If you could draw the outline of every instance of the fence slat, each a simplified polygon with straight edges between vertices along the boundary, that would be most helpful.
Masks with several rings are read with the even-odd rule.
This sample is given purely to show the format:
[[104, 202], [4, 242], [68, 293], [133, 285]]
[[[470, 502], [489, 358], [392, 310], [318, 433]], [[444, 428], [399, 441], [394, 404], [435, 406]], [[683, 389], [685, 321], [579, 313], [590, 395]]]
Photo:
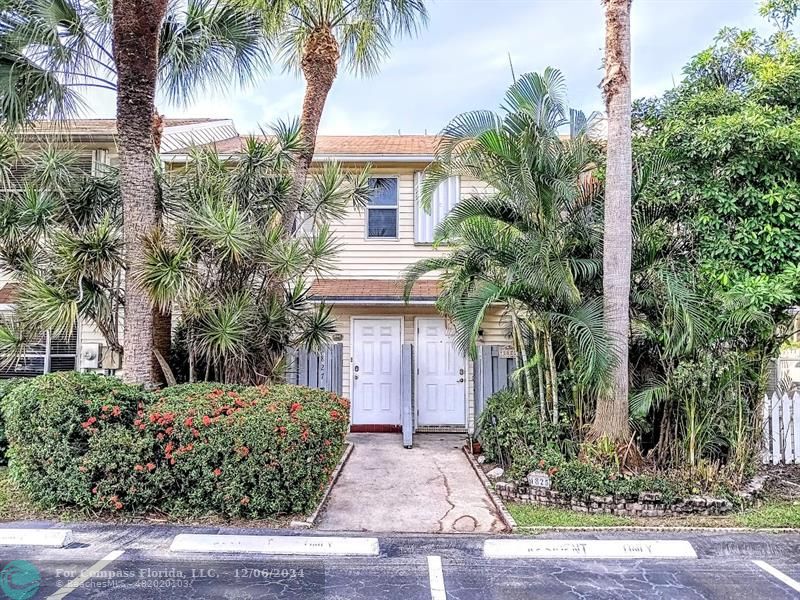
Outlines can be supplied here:
[[800, 393], [795, 392], [793, 396], [793, 412], [792, 417], [793, 423], [794, 463], [800, 463]]
[[772, 463], [777, 465], [780, 461], [782, 453], [781, 418], [781, 401], [775, 392], [772, 397], [771, 416], [771, 425], [772, 433], [771, 437], [772, 443]]

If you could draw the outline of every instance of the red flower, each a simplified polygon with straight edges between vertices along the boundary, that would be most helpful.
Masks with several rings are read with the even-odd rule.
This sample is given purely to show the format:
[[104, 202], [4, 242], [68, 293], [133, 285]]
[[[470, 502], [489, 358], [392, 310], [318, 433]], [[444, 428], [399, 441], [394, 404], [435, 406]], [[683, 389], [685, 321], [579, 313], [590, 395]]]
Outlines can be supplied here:
[[165, 429], [165, 431], [166, 435], [170, 435], [173, 433], [174, 429], [172, 426], [170, 426]]
[[94, 416], [88, 418], [87, 422], [90, 425], [96, 422], [97, 420]]
[[101, 411], [104, 412], [106, 412], [111, 409], [110, 408], [108, 405], [104, 405], [101, 407]]
[[112, 416], [118, 417], [121, 413], [121, 408], [118, 406], [114, 406], [112, 412]]
[[204, 425], [208, 427], [211, 423], [211, 419], [208, 415], [204, 415], [202, 420]]
[[136, 466], [135, 464], [134, 470], [138, 472], [144, 471], [145, 467], [143, 465], [139, 464], [137, 464]]
[[544, 459], [541, 459], [539, 462], [539, 467], [542, 468], [545, 466], [545, 462]]
[[222, 474], [222, 470], [220, 468], [216, 468], [213, 472], [213, 475], [218, 477], [219, 476]]
[[200, 433], [198, 429], [192, 428], [191, 432], [195, 438], [199, 437]]
[[551, 476], [558, 472], [558, 470], [556, 467], [552, 467], [548, 470], [548, 474]]
[[240, 447], [237, 451], [242, 457], [245, 457], [249, 455], [250, 451], [248, 447], [244, 446]]
[[84, 472], [84, 473], [88, 470], [85, 466], [82, 466], [78, 467], [78, 469], [80, 472]]
[[305, 441], [308, 439], [309, 435], [309, 430], [306, 428], [302, 429], [301, 438], [304, 442]]
[[193, 422], [193, 418], [191, 417], [189, 417], [185, 419], [184, 424], [188, 427], [192, 427]]
[[331, 410], [330, 413], [331, 418], [335, 420], [340, 418], [340, 414], [339, 412], [335, 410]]
[[242, 505], [248, 505], [250, 501], [249, 497], [247, 496], [245, 496], [241, 498], [240, 503]]
[[294, 414], [302, 409], [302, 405], [298, 402], [293, 402], [290, 408], [290, 413]]
[[156, 468], [156, 465], [154, 463], [150, 462], [146, 465], [147, 470], [151, 472]]
[[159, 417], [159, 413], [151, 413], [149, 417], [149, 419], [151, 423], [155, 423], [158, 421]]

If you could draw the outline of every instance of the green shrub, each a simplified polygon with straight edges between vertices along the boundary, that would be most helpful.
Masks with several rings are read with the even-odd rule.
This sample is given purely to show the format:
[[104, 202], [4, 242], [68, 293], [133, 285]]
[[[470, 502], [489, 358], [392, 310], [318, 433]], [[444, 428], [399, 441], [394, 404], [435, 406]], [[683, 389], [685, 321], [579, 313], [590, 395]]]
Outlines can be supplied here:
[[[5, 429], [5, 421], [0, 415], [0, 465], [4, 465], [7, 464], [7, 458], [8, 442]], [[17, 386], [27, 380], [20, 378], [0, 380], [0, 406], [7, 395]]]
[[11, 471], [24, 493], [37, 504], [47, 507], [72, 507], [135, 512], [157, 510], [176, 515], [196, 516], [210, 514], [260, 517], [308, 511], [313, 508], [342, 453], [349, 424], [349, 402], [329, 392], [296, 386], [248, 387], [202, 383], [178, 385], [150, 395], [114, 378], [61, 372], [27, 381], [10, 394], [5, 406], [11, 450]]
[[479, 438], [483, 451], [490, 461], [497, 462], [510, 469], [513, 476], [523, 476], [529, 472], [540, 459], [543, 453], [549, 450], [560, 456], [559, 446], [559, 428], [549, 423], [541, 424], [539, 418], [539, 408], [529, 399], [512, 390], [502, 390], [492, 395], [488, 400], [479, 420]]
[[92, 491], [118, 468], [119, 463], [129, 456], [128, 452], [117, 452], [108, 464], [92, 455], [91, 448], [108, 444], [101, 439], [107, 435], [115, 439], [131, 428], [138, 411], [142, 411], [146, 395], [140, 387], [126, 384], [116, 378], [72, 372], [59, 372], [38, 377], [17, 385], [2, 404], [9, 444], [9, 463], [10, 473], [24, 493], [39, 506], [52, 507], [68, 505], [92, 508], [101, 507]]
[[349, 403], [334, 394], [320, 390], [288, 385], [265, 387], [242, 387], [201, 384], [189, 384], [170, 388], [159, 394], [137, 426], [155, 443], [153, 468], [144, 470], [158, 487], [170, 491], [163, 501], [163, 510], [178, 514], [196, 514], [213, 513], [234, 516], [264, 516], [308, 511], [313, 508], [333, 469], [340, 458], [348, 429]]

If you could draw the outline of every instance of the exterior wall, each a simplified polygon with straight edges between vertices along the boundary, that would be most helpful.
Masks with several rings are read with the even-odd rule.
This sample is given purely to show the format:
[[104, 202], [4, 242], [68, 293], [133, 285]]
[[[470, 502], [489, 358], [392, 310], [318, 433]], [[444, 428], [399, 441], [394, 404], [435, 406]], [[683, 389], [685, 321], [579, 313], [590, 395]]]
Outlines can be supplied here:
[[[388, 305], [384, 306], [350, 305], [334, 305], [332, 313], [336, 320], [336, 333], [342, 335], [343, 355], [343, 369], [342, 382], [343, 396], [349, 398], [351, 393], [352, 359], [351, 317], [403, 316], [402, 343], [414, 342], [416, 337], [415, 318], [422, 316], [440, 316], [433, 305]], [[484, 323], [483, 343], [490, 345], [508, 345], [507, 327], [500, 309], [489, 312]], [[474, 421], [474, 404], [473, 365], [471, 360], [466, 360], [466, 368], [467, 422], [471, 428]]]
[[[335, 278], [401, 279], [406, 268], [418, 260], [437, 255], [438, 251], [429, 244], [416, 244], [414, 234], [414, 218], [416, 199], [414, 181], [414, 173], [422, 170], [428, 165], [422, 164], [413, 165], [399, 164], [395, 166], [374, 166], [370, 172], [376, 176], [398, 176], [398, 237], [394, 239], [366, 239], [366, 210], [351, 209], [341, 221], [335, 222], [332, 226], [341, 248], [337, 256], [338, 268], [330, 277]], [[481, 183], [461, 179], [461, 198], [481, 192]], [[363, 165], [345, 165], [349, 168], [363, 168]]]

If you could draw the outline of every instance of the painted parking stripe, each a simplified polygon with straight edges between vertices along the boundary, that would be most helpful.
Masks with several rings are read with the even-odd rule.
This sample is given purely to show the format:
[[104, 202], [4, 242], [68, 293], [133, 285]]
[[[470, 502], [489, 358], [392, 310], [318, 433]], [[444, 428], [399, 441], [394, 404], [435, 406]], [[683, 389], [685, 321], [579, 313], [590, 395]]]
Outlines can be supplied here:
[[184, 534], [179, 534], [174, 538], [169, 551], [178, 552], [205, 553], [257, 553], [279, 555], [290, 555], [375, 556], [379, 554], [378, 538], [354, 537], [281, 536], [238, 535]]
[[571, 540], [491, 539], [484, 542], [483, 555], [487, 558], [537, 558], [560, 559], [641, 559], [649, 558], [660, 559], [697, 559], [696, 551], [688, 541], [678, 540]]
[[800, 592], [800, 583], [790, 577], [764, 561], [758, 560], [752, 560], [753, 563], [782, 582], [786, 585], [798, 592]]
[[441, 556], [429, 556], [427, 557], [432, 600], [446, 600], [446, 594], [442, 568]]
[[0, 546], [36, 546], [61, 548], [73, 543], [73, 532], [69, 529], [43, 528], [0, 528]]
[[56, 592], [49, 596], [47, 600], [58, 600], [62, 599], [80, 587], [84, 583], [96, 575], [108, 566], [112, 562], [121, 556], [125, 552], [121, 550], [116, 550], [111, 552], [88, 569], [82, 571], [80, 575], [74, 579], [70, 581]]

